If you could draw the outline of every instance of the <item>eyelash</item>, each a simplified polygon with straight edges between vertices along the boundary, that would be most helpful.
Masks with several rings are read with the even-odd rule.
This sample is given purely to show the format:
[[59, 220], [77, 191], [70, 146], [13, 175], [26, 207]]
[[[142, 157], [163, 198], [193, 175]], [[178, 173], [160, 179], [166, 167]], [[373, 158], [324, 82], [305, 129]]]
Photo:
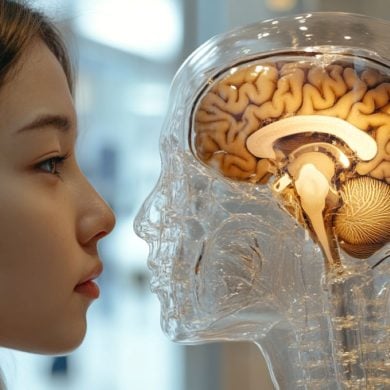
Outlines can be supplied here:
[[[59, 177], [61, 177], [61, 169], [65, 161], [69, 156], [70, 155], [65, 155], [61, 156], [55, 156], [40, 162], [36, 166], [37, 169], [44, 172], [45, 173], [55, 175]], [[51, 168], [50, 171], [41, 167], [46, 164], [47, 164], [49, 163]]]

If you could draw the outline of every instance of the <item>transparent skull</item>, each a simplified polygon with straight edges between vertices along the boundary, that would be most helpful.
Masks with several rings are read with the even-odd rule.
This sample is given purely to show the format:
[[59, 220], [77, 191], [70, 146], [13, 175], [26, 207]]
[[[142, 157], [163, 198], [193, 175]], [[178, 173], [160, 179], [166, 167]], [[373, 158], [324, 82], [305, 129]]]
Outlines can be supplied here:
[[151, 286], [161, 301], [163, 330], [172, 340], [189, 343], [225, 340], [248, 340], [256, 343], [266, 357], [276, 389], [385, 389], [390, 387], [390, 66], [389, 23], [358, 15], [331, 13], [316, 13], [260, 22], [213, 38], [192, 54], [177, 73], [172, 87], [170, 105], [161, 138], [162, 173], [156, 187], [145, 202], [135, 221], [135, 231], [150, 245], [149, 266], [153, 274]]

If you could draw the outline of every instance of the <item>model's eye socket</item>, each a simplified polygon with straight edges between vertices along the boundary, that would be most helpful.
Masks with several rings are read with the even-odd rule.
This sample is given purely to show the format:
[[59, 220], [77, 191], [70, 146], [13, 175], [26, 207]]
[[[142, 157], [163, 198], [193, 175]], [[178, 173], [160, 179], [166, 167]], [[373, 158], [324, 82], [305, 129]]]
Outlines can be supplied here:
[[318, 53], [315, 57], [304, 54], [277, 56], [228, 69], [204, 90], [197, 103], [192, 120], [191, 149], [198, 159], [225, 178], [257, 184], [269, 184], [274, 194], [286, 210], [307, 230], [321, 247], [330, 266], [339, 266], [341, 261], [339, 247], [354, 258], [367, 258], [389, 242], [390, 210], [388, 204], [390, 176], [390, 79], [388, 67], [357, 57], [352, 60], [348, 55]]

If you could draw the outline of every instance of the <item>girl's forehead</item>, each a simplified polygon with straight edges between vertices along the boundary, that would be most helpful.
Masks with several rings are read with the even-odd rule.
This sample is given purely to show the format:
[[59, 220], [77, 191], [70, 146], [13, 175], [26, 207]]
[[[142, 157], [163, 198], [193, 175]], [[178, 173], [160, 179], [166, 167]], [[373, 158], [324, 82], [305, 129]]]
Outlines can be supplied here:
[[0, 113], [2, 120], [0, 124], [0, 130], [13, 133], [35, 120], [37, 116], [48, 115], [57, 115], [74, 119], [75, 115], [73, 100], [70, 92], [65, 74], [62, 67], [56, 58], [46, 45], [41, 40], [36, 40], [23, 54], [16, 65], [18, 67], [16, 72], [11, 79], [0, 88]]

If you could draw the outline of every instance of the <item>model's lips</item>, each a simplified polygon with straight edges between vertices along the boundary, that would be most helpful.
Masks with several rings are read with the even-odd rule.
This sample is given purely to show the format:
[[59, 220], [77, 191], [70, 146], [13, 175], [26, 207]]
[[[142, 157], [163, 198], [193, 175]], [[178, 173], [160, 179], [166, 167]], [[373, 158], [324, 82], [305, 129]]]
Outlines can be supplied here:
[[92, 299], [96, 299], [100, 296], [100, 291], [98, 286], [94, 280], [101, 274], [103, 270], [103, 266], [100, 261], [76, 286], [74, 290], [76, 292], [86, 296]]

